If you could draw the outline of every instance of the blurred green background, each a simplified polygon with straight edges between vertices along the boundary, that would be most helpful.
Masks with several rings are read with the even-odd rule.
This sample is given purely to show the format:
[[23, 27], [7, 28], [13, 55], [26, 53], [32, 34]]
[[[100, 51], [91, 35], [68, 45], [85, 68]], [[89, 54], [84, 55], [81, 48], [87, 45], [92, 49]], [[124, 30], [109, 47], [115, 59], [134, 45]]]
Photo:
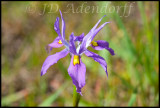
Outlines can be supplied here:
[[[2, 27], [1, 59], [2, 72], [1, 75], [1, 105], [4, 106], [72, 106], [73, 92], [73, 86], [72, 81], [67, 71], [70, 61], [70, 56], [68, 55], [64, 58], [60, 59], [57, 64], [50, 67], [45, 75], [41, 77], [40, 75], [42, 64], [49, 54], [45, 51], [45, 46], [53, 41], [57, 36], [57, 35], [53, 28], [56, 17], [60, 17], [59, 9], [61, 10], [66, 24], [66, 39], [69, 39], [70, 34], [73, 32], [77, 36], [84, 32], [86, 35], [102, 16], [106, 15], [100, 24], [102, 24], [107, 21], [111, 22], [104, 27], [97, 35], [94, 40], [105, 40], [109, 42], [110, 47], [114, 49], [116, 56], [111, 56], [108, 50], [96, 51], [91, 48], [87, 48], [105, 58], [107, 63], [109, 76], [107, 77], [105, 72], [99, 64], [92, 59], [83, 55], [82, 60], [86, 65], [86, 84], [82, 89], [82, 95], [79, 106], [158, 106], [159, 104], [159, 45], [159, 6], [158, 2], [101, 2], [63, 2], [33, 2], [1, 2], [2, 10], [2, 22], [1, 29]], [[62, 50], [64, 46], [61, 48], [56, 48], [52, 50], [50, 54], [53, 54]]]

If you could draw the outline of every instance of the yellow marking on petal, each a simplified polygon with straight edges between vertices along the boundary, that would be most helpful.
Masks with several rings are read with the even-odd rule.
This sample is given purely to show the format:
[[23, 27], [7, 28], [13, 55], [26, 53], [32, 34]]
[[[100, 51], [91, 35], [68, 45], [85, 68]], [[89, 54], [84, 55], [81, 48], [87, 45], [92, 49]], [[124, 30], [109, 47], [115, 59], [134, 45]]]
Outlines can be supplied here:
[[90, 43], [94, 46], [98, 46], [98, 43], [94, 41], [93, 41]]
[[62, 41], [60, 39], [58, 43], [61, 44], [62, 44]]
[[79, 56], [78, 55], [74, 55], [73, 64], [75, 65], [80, 63], [79, 58]]

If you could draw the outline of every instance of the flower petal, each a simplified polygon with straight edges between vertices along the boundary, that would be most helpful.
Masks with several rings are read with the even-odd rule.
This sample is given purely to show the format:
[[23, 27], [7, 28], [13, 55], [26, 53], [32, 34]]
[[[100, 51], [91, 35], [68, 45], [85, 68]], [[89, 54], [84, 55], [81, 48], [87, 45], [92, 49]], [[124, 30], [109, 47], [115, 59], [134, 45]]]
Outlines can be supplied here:
[[67, 49], [66, 49], [62, 50], [62, 51], [57, 53], [53, 55], [48, 56], [44, 62], [41, 69], [41, 76], [45, 74], [50, 66], [56, 63], [57, 63], [58, 60], [66, 56], [69, 52]]
[[89, 37], [86, 42], [86, 48], [87, 48], [96, 35], [107, 23], [108, 23], [110, 22], [106, 22], [103, 24], [98, 28], [90, 33], [88, 37]]
[[74, 33], [72, 31], [72, 34], [70, 36], [70, 42], [69, 49], [71, 53], [76, 55], [77, 54], [76, 49], [74, 42]]
[[85, 84], [85, 77], [86, 69], [85, 64], [81, 61], [81, 57], [80, 59], [80, 63], [75, 65], [73, 65], [73, 61], [74, 55], [72, 55], [72, 56], [69, 68], [68, 69], [68, 73], [72, 79], [73, 84], [75, 85], [77, 89], [75, 90], [82, 95], [81, 90], [84, 86]]
[[62, 31], [61, 29], [62, 36], [61, 34], [62, 38], [62, 42], [68, 50], [69, 48], [69, 44], [65, 39], [65, 22], [62, 15], [61, 11], [59, 10], [61, 15], [62, 23]]
[[84, 52], [86, 56], [87, 55], [88, 57], [92, 57], [95, 61], [100, 63], [100, 64], [103, 68], [105, 71], [107, 75], [108, 78], [107, 65], [107, 64], [104, 58], [100, 56], [99, 55], [92, 52], [88, 50], [87, 50]]
[[78, 41], [82, 42], [82, 41], [84, 37], [84, 33], [83, 33], [79, 36], [74, 36], [74, 41]]
[[80, 50], [80, 53], [84, 53], [82, 52], [85, 51], [90, 44], [91, 42], [99, 31], [108, 23], [110, 22], [106, 22], [100, 26], [100, 27], [96, 29], [96, 28], [104, 16], [96, 23], [96, 24], [90, 31], [83, 39]]
[[61, 30], [62, 34], [62, 39], [65, 40], [65, 22], [62, 15], [61, 11], [59, 10], [61, 15], [62, 23], [62, 32]]
[[54, 41], [46, 46], [46, 50], [49, 54], [53, 47], [54, 48], [58, 48], [63, 46], [63, 42], [62, 44], [58, 43], [60, 42], [58, 41], [62, 39], [59, 37], [57, 37]]
[[90, 31], [90, 32], [94, 31], [97, 27], [99, 23], [100, 23], [103, 18], [103, 17], [107, 16], [105, 14], [95, 25]]
[[59, 25], [59, 17], [57, 17], [54, 25], [54, 30], [57, 32], [58, 36], [62, 37], [61, 36]]
[[110, 55], [115, 55], [114, 50], [111, 48], [109, 48], [109, 43], [107, 41], [101, 40], [99, 40], [94, 42], [97, 42], [98, 46], [93, 46], [91, 43], [91, 47], [95, 49], [96, 50], [101, 50], [105, 48], [106, 49], [112, 54]]

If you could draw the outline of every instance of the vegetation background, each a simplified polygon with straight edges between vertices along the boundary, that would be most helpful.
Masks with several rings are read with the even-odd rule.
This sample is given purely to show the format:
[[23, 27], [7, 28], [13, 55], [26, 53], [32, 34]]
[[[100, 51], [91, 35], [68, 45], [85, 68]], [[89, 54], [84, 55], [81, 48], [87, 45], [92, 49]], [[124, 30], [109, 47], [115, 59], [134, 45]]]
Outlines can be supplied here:
[[[109, 2], [105, 1], [101, 2], [96, 1], [92, 2], [69, 2], [65, 1], [57, 2], [53, 2], [49, 1], [45, 2], [15, 2], [1, 2], [2, 10], [2, 23], [1, 27], [2, 31], [1, 52], [1, 63], [2, 69], [1, 78], [1, 105], [4, 106], [72, 106], [73, 86], [72, 81], [68, 74], [67, 70], [70, 62], [70, 57], [69, 55], [58, 61], [58, 63], [51, 66], [45, 75], [41, 77], [40, 75], [42, 64], [49, 54], [45, 51], [45, 46], [53, 41], [57, 36], [57, 35], [53, 28], [56, 17], [60, 17], [59, 9], [61, 10], [66, 24], [66, 38], [69, 39], [70, 34], [73, 32], [77, 36], [84, 32], [86, 35], [102, 16], [107, 15], [102, 21], [101, 24], [107, 21], [111, 22], [104, 27], [96, 36], [95, 40], [100, 39], [108, 41], [110, 43], [110, 47], [114, 49], [116, 56], [111, 56], [107, 50], [96, 51], [91, 48], [88, 49], [98, 54], [105, 58], [108, 66], [109, 77], [107, 78], [106, 73], [98, 63], [84, 55], [81, 57], [86, 66], [86, 84], [82, 90], [83, 95], [78, 106], [158, 106], [159, 104], [159, 27], [159, 2]], [[60, 48], [56, 48], [51, 51], [51, 54], [61, 51], [64, 47]], [[85, 12], [87, 6], [91, 8]], [[83, 11], [80, 10], [83, 4]], [[128, 16], [129, 8], [131, 13]], [[126, 13], [124, 10], [126, 5]], [[107, 8], [101, 8], [107, 6]]]

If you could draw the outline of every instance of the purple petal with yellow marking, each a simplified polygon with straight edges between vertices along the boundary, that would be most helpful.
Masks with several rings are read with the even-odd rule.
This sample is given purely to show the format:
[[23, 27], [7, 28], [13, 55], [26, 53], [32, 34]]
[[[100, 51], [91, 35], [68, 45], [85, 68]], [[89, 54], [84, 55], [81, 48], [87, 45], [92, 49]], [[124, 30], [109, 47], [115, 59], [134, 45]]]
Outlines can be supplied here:
[[60, 40], [62, 39], [59, 37], [57, 37], [54, 41], [46, 46], [46, 50], [49, 54], [53, 47], [54, 48], [58, 48], [63, 46], [63, 43], [60, 44], [59, 41]]
[[68, 73], [72, 79], [73, 84], [76, 86], [76, 91], [82, 95], [81, 90], [85, 85], [85, 79], [86, 69], [85, 65], [81, 60], [81, 58], [78, 59], [80, 59], [80, 63], [75, 65], [73, 65], [74, 54], [73, 56], [72, 54], [72, 56], [69, 68], [68, 69]]
[[109, 43], [107, 41], [101, 40], [99, 40], [94, 42], [97, 42], [98, 46], [95, 46], [91, 44], [91, 47], [95, 49], [96, 50], [101, 50], [105, 49], [109, 51], [111, 54], [111, 55], [115, 55], [114, 50], [111, 48], [109, 48]]

